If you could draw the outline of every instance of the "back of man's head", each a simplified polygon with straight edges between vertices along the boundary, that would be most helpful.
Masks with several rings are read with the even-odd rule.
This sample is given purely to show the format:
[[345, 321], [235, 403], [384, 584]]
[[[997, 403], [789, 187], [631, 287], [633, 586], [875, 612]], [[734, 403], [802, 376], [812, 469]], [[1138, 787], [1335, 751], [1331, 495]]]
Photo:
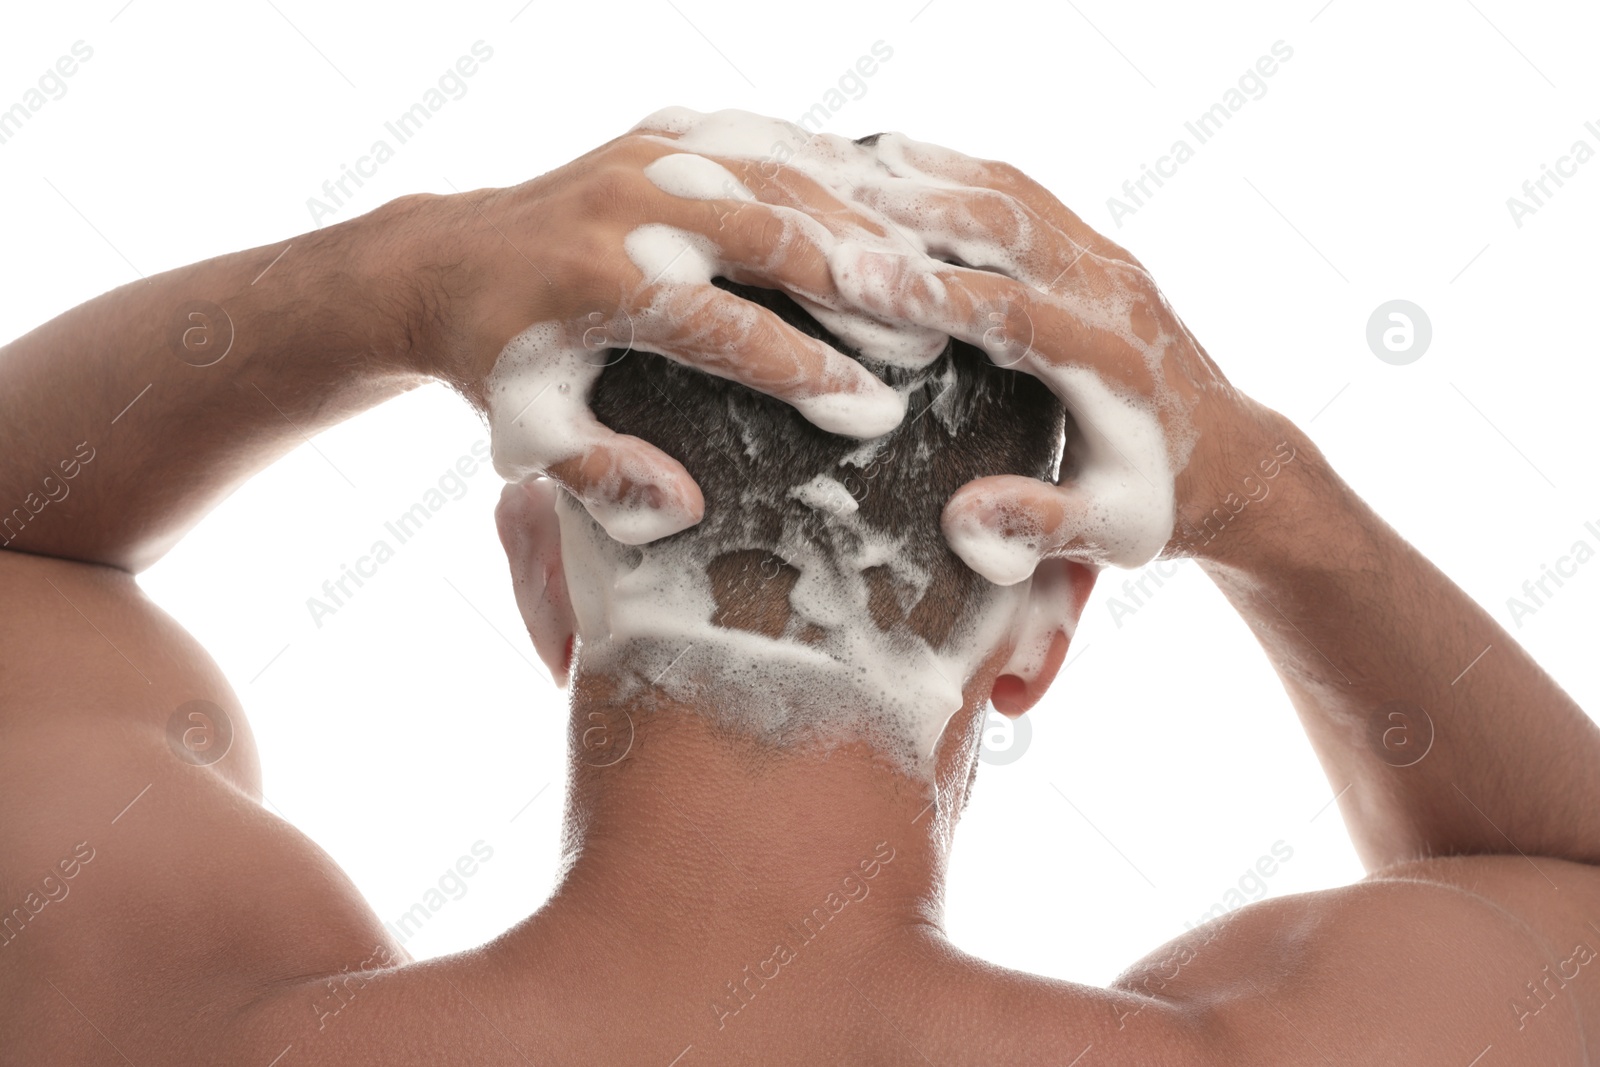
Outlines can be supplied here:
[[[939, 526], [943, 505], [962, 484], [996, 473], [1052, 478], [1063, 433], [1064, 409], [1045, 387], [1029, 375], [997, 367], [976, 347], [953, 341], [933, 363], [913, 370], [862, 361], [909, 399], [903, 424], [886, 436], [865, 443], [820, 431], [787, 405], [734, 382], [706, 376], [649, 353], [613, 351], [590, 400], [595, 415], [614, 430], [642, 438], [677, 458], [702, 488], [706, 514], [698, 526], [635, 549], [613, 543], [575, 506], [563, 512], [563, 537], [581, 644], [579, 676], [596, 666], [640, 689], [660, 688], [729, 722], [782, 740], [824, 723], [885, 741], [906, 754], [927, 755], [930, 716], [940, 727], [976, 662], [992, 651], [1019, 610], [1019, 599], [973, 572], [948, 548]], [[717, 282], [802, 330], [860, 359], [782, 292]]]

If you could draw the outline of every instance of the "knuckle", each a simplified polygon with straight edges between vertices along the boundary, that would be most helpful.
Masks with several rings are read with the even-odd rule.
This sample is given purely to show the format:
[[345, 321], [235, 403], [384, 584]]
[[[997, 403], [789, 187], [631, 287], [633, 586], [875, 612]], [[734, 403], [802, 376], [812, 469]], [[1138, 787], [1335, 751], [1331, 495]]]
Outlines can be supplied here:
[[1136, 264], [1126, 264], [1115, 271], [1121, 283], [1130, 290], [1139, 303], [1158, 306], [1164, 303], [1164, 299], [1153, 277], [1143, 267]]
[[785, 242], [789, 227], [787, 221], [778, 213], [770, 209], [753, 207], [745, 204], [741, 213], [748, 222], [748, 231], [753, 243], [752, 252], [764, 258], [777, 251]]
[[973, 206], [973, 216], [983, 230], [1008, 242], [1014, 241], [1019, 235], [1025, 210], [1021, 202], [1007, 193], [986, 189]]
[[597, 169], [586, 179], [578, 193], [579, 206], [584, 216], [592, 218], [606, 218], [627, 214], [629, 208], [636, 206], [641, 198], [640, 177], [634, 168], [618, 165], [606, 165]]
[[781, 338], [768, 314], [738, 314], [726, 302], [739, 298], [728, 296], [712, 300], [696, 308], [685, 323], [685, 342], [697, 354], [710, 357], [726, 357], [738, 351], [769, 351], [781, 343]]
[[986, 161], [985, 167], [992, 182], [996, 188], [1017, 190], [1026, 188], [1031, 181], [1022, 170], [1014, 165], [1001, 161]]
[[826, 254], [816, 243], [800, 234], [790, 241], [780, 262], [780, 273], [783, 279], [808, 292], [819, 293], [830, 293], [835, 289]]
[[610, 293], [614, 301], [616, 290], [615, 281], [623, 271], [633, 269], [618, 243], [601, 231], [581, 226], [560, 242], [560, 275], [572, 291], [585, 294]]

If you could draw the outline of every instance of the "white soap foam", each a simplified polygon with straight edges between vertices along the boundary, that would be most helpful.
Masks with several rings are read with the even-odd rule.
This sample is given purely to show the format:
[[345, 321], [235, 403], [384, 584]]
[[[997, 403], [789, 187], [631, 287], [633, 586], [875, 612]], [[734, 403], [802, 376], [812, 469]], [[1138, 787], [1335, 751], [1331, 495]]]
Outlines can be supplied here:
[[[710, 280], [722, 272], [714, 249], [705, 237], [662, 224], [647, 224], [631, 230], [624, 240], [625, 252], [646, 277], [665, 284], [645, 314], [681, 322], [693, 316], [711, 296]], [[793, 396], [792, 405], [813, 424], [832, 433], [863, 438], [879, 437], [899, 425], [905, 415], [905, 398], [890, 389], [869, 392], [828, 392]], [[744, 336], [763, 313], [755, 304], [729, 302], [731, 307], [708, 328], [721, 337]], [[734, 347], [715, 354], [702, 345], [700, 351], [711, 357], [697, 364], [700, 370], [729, 377], [750, 354]], [[801, 368], [796, 364], [786, 379], [768, 378], [768, 382], [793, 390], [802, 384]], [[639, 341], [635, 346], [654, 351], [647, 342]]]
[[690, 285], [706, 285], [718, 271], [716, 250], [707, 238], [673, 226], [654, 223], [639, 226], [630, 231], [624, 239], [624, 249], [629, 258], [642, 272], [652, 286], [660, 283]]
[[1043, 531], [1036, 527], [1029, 516], [1011, 516], [1004, 530], [982, 520], [973, 512], [967, 512], [946, 521], [943, 526], [944, 534], [952, 549], [968, 566], [998, 586], [1008, 587], [1026, 581], [1033, 573], [1043, 555]]
[[[931, 780], [934, 753], [948, 719], [964, 706], [963, 688], [981, 661], [1026, 616], [1028, 584], [993, 590], [941, 653], [902, 626], [883, 632], [870, 617], [866, 570], [886, 566], [905, 606], [916, 603], [926, 589], [928, 575], [904, 563], [898, 541], [860, 527], [853, 509], [840, 504], [841, 484], [822, 478], [795, 491], [818, 501], [817, 516], [839, 534], [857, 533], [854, 550], [838, 551], [848, 537], [831, 538], [833, 549], [826, 553], [800, 531], [786, 532], [762, 578], [776, 578], [779, 559], [800, 572], [788, 599], [794, 614], [783, 638], [774, 638], [712, 624], [715, 602], [707, 569], [713, 555], [741, 548], [737, 543], [710, 549], [679, 538], [626, 549], [601, 533], [566, 496], [558, 506], [566, 575], [579, 632], [574, 678], [593, 673], [618, 680], [622, 700], [656, 691], [715, 716], [728, 726], [777, 744], [865, 740], [907, 773]], [[798, 636], [820, 628], [820, 639], [812, 643]]]
[[841, 466], [850, 466], [858, 468], [866, 468], [872, 466], [889, 441], [888, 435], [879, 438], [865, 440], [858, 447], [847, 454], [840, 461]]
[[[1049, 646], [1052, 618], [1029, 607], [1031, 580], [1046, 533], [1013, 516], [1008, 537], [974, 515], [947, 523], [946, 537], [967, 564], [996, 584], [980, 610], [941, 654], [901, 628], [880, 631], [868, 612], [868, 569], [886, 566], [903, 607], [917, 603], [930, 578], [906, 563], [894, 540], [861, 526], [848, 482], [876, 462], [875, 436], [898, 424], [905, 404], [898, 411], [846, 397], [815, 397], [798, 405], [813, 423], [869, 439], [841, 463], [842, 479], [819, 477], [792, 489], [828, 535], [826, 553], [811, 539], [817, 530], [787, 532], [772, 555], [800, 572], [789, 597], [795, 620], [777, 640], [716, 626], [706, 550], [689, 538], [628, 549], [599, 534], [564, 496], [560, 510], [566, 565], [581, 637], [579, 670], [613, 673], [639, 690], [661, 689], [689, 704], [713, 695], [733, 721], [780, 742], [800, 735], [869, 736], [922, 772], [979, 659], [1012, 632], [1022, 638], [1013, 663], [1037, 666]], [[788, 145], [780, 162], [860, 209], [860, 224], [829, 216], [838, 233], [795, 211], [774, 240], [767, 266], [779, 265], [801, 240], [825, 253], [835, 290], [795, 296], [825, 327], [871, 360], [903, 367], [924, 366], [944, 349], [945, 337], [909, 320], [932, 319], [951, 296], [935, 273], [941, 257], [1006, 274], [1033, 287], [1042, 299], [1125, 344], [1158, 384], [1155, 403], [1111, 387], [1088, 367], [1044, 362], [1026, 337], [991, 340], [985, 318], [975, 330], [992, 359], [1037, 374], [1062, 398], [1082, 430], [1072, 472], [1079, 509], [1063, 531], [1091, 546], [1095, 559], [1136, 567], [1158, 553], [1172, 529], [1174, 477], [1193, 445], [1180, 402], [1165, 389], [1160, 368], [1174, 337], [1139, 338], [1132, 325], [1139, 285], [1095, 298], [1035, 275], [1035, 224], [1017, 212], [1001, 242], [938, 194], [961, 186], [932, 170], [964, 162], [957, 154], [891, 134], [863, 146], [830, 134], [811, 136], [791, 124], [731, 110], [707, 115], [673, 107], [642, 122], [675, 150], [646, 168], [648, 180], [675, 197], [744, 199], [749, 192], [718, 159], [758, 162], [765, 177], [775, 173], [773, 146]], [[586, 399], [600, 368], [565, 327], [541, 323], [509, 345], [491, 380], [491, 419], [501, 473], [520, 476], [563, 451], [582, 450]], [[627, 235], [626, 252], [659, 290], [644, 316], [677, 322], [703, 298], [703, 287], [723, 266], [704, 237], [648, 224]], [[517, 412], [558, 386], [556, 418], [542, 411], [536, 428]], [[629, 517], [596, 515], [607, 531], [646, 541]], [[1135, 269], [1085, 252], [1086, 265], [1106, 273]], [[739, 428], [747, 453], [760, 449], [754, 427]], [[956, 413], [935, 403], [932, 416], [953, 427]]]
[[790, 495], [816, 510], [837, 514], [851, 513], [859, 510], [859, 504], [847, 488], [840, 482], [825, 475], [818, 475], [810, 481], [791, 490]]
[[[490, 415], [493, 462], [498, 473], [508, 481], [519, 483], [543, 473], [556, 464], [582, 456], [610, 435], [588, 410], [588, 397], [602, 369], [598, 355], [585, 347], [577, 328], [542, 322], [519, 334], [502, 352], [486, 385]], [[590, 505], [596, 519], [616, 538], [628, 544], [658, 538], [683, 529], [695, 520], [677, 496], [658, 488], [652, 468], [640, 459], [631, 459], [624, 454], [594, 487]]]
[[712, 160], [690, 153], [676, 153], [663, 156], [646, 166], [643, 172], [646, 178], [669, 195], [690, 199], [738, 199], [752, 201], [756, 198], [730, 171]]
[[1034, 572], [1025, 608], [1013, 631], [1015, 643], [1012, 654], [999, 673], [1015, 675], [1026, 680], [1036, 678], [1042, 670], [1058, 632], [1069, 640], [1076, 634], [1077, 620], [1072, 613], [1073, 594], [1066, 572], [1057, 565]]
[[940, 356], [949, 343], [948, 335], [929, 328], [891, 325], [877, 321], [859, 312], [835, 310], [805, 298], [797, 298], [797, 302], [828, 331], [867, 358], [892, 366], [910, 368], [923, 366]]

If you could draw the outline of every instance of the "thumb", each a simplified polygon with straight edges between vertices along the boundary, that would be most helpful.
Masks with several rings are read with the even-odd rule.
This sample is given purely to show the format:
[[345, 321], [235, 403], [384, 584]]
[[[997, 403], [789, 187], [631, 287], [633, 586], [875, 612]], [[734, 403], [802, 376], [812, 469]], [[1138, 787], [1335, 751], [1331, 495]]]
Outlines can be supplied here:
[[1100, 478], [1075, 480], [1061, 486], [1022, 476], [1003, 475], [982, 478], [966, 484], [953, 495], [943, 511], [942, 528], [949, 546], [972, 569], [997, 585], [1011, 586], [1030, 577], [1043, 558], [1064, 558], [1095, 566], [1115, 565], [1126, 568], [1141, 566], [1157, 556], [1169, 539], [1173, 519], [1150, 515], [1146, 496]]

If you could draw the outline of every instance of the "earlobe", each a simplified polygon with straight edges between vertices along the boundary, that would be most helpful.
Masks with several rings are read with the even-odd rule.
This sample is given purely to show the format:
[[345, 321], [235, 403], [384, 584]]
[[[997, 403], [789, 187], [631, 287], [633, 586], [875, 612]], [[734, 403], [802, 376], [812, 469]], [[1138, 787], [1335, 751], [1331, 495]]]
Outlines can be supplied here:
[[1042, 561], [1031, 577], [1026, 608], [1017, 629], [1013, 654], [999, 672], [992, 687], [991, 700], [996, 710], [1015, 718], [1033, 707], [1049, 688], [1063, 664], [1078, 621], [1098, 573], [1096, 568], [1062, 558]]
[[547, 479], [536, 479], [520, 484], [506, 484], [496, 511], [496, 523], [509, 564], [516, 601], [537, 653], [558, 686], [565, 687], [568, 681], [576, 624], [568, 593], [562, 559], [559, 521], [555, 510], [558, 488]]

